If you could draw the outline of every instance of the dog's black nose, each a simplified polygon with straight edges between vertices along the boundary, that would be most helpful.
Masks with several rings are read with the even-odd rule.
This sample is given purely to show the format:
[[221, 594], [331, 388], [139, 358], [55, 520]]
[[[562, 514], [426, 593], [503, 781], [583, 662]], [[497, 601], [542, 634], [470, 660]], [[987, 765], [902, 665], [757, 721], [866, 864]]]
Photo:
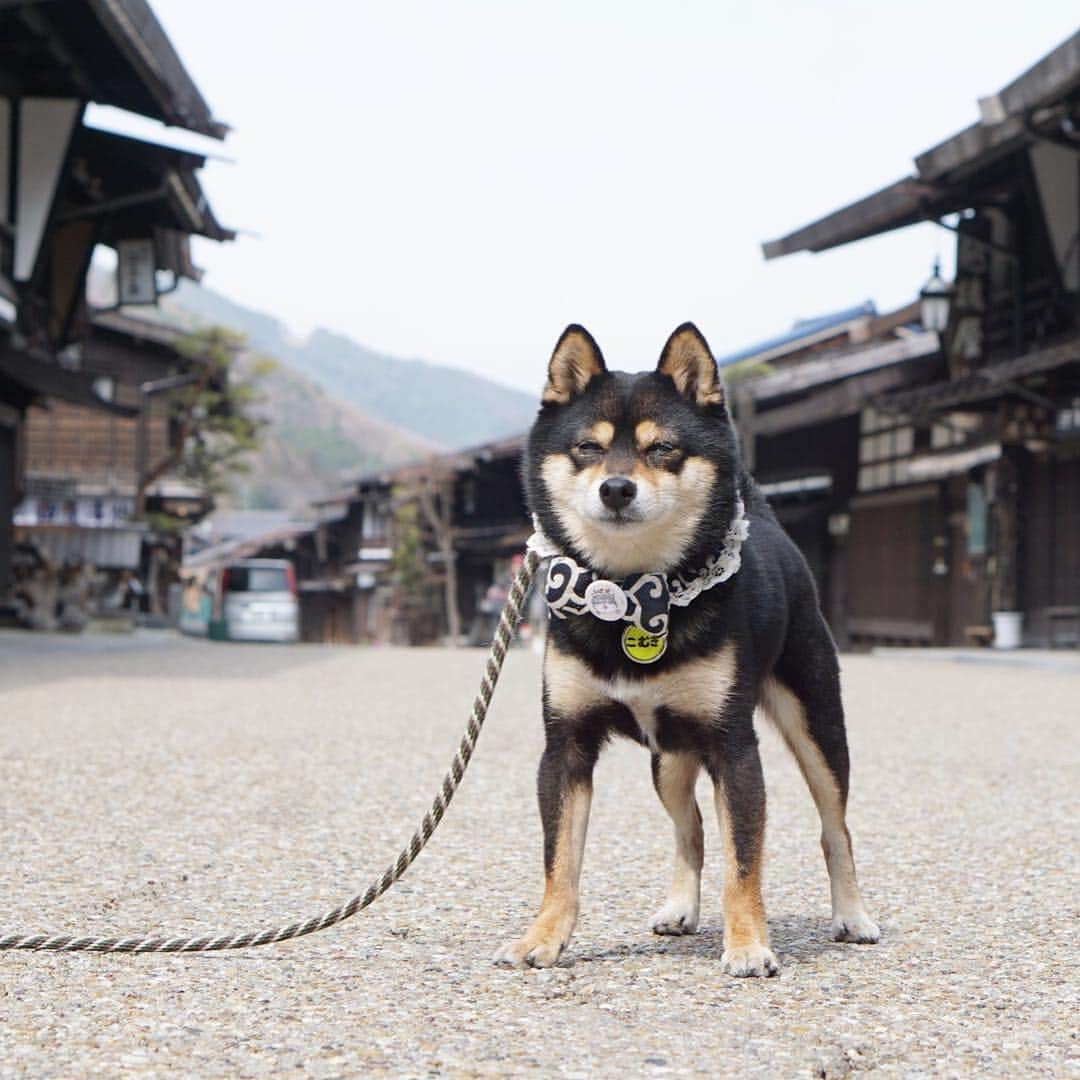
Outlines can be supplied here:
[[607, 479], [600, 485], [599, 492], [602, 501], [607, 508], [616, 511], [621, 510], [632, 502], [636, 494], [636, 485], [629, 477], [619, 476], [614, 476]]

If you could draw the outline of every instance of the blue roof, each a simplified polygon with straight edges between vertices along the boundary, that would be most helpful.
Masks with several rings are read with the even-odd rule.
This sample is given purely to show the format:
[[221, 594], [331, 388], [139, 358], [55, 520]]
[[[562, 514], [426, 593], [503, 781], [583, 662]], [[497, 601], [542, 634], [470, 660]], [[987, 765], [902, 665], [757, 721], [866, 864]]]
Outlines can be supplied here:
[[800, 340], [817, 334], [832, 327], [837, 327], [863, 316], [877, 316], [877, 311], [873, 300], [868, 300], [855, 307], [824, 315], [798, 320], [794, 323], [791, 330], [728, 355], [717, 359], [718, 366], [724, 367], [785, 345], [796, 343]]

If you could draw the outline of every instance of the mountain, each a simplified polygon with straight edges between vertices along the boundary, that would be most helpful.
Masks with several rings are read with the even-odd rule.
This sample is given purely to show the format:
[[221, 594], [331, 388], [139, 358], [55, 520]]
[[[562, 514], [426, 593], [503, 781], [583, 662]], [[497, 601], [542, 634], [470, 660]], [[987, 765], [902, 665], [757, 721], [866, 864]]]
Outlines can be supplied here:
[[[268, 421], [259, 434], [259, 449], [246, 460], [250, 471], [235, 476], [230, 483], [230, 497], [223, 504], [249, 509], [282, 508], [301, 514], [313, 499], [341, 488], [349, 478], [416, 460], [440, 449], [436, 444], [377, 420], [327, 394], [321, 386], [282, 362], [258, 382], [260, 401], [254, 411]], [[245, 375], [257, 356], [248, 353], [237, 360], [238, 374]]]
[[200, 323], [225, 325], [244, 334], [253, 350], [267, 353], [318, 384], [331, 397], [359, 409], [373, 419], [413, 433], [427, 441], [450, 449], [494, 440], [520, 432], [530, 426], [537, 407], [533, 397], [461, 370], [418, 360], [407, 360], [375, 352], [344, 335], [317, 328], [305, 341], [292, 338], [284, 324], [272, 316], [238, 304], [206, 288], [184, 280], [179, 289], [162, 299], [162, 305]]
[[[200, 325], [224, 324], [270, 345], [240, 355], [236, 361], [238, 376], [249, 375], [260, 353], [273, 355], [277, 366], [258, 380], [259, 401], [251, 411], [267, 422], [259, 433], [259, 449], [244, 459], [248, 471], [230, 477], [229, 493], [218, 501], [225, 508], [260, 510], [278, 509], [301, 516], [310, 511], [310, 500], [341, 489], [353, 476], [394, 467], [445, 449], [441, 444], [376, 418], [328, 393], [322, 386], [289, 364], [272, 343], [284, 332], [280, 324], [268, 316], [233, 305], [213, 294], [195, 299], [206, 315], [199, 315], [175, 303], [175, 294], [166, 294], [159, 306], [129, 309], [134, 318], [163, 323], [179, 331], [191, 330]], [[88, 295], [94, 306], [107, 308], [115, 303], [115, 277], [100, 267], [92, 267], [88, 282]]]

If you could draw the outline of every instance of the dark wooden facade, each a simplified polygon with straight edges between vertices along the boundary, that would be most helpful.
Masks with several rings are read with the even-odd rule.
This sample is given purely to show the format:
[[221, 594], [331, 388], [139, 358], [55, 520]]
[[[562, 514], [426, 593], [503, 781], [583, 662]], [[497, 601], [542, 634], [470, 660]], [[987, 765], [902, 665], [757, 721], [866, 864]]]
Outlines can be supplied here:
[[1024, 517], [1026, 522], [1021, 553], [1029, 637], [1054, 646], [1080, 647], [1080, 443], [1055, 454], [1029, 460], [1026, 464]]
[[384, 643], [425, 645], [447, 640], [488, 644], [494, 621], [489, 608], [492, 589], [509, 582], [515, 557], [520, 557], [531, 529], [520, 471], [523, 436], [435, 457], [388, 472], [364, 476], [345, 490], [313, 504], [319, 523], [269, 535], [223, 553], [222, 557], [287, 557], [295, 563], [300, 592], [302, 640], [335, 643]]
[[[860, 426], [846, 434], [846, 457], [858, 470], [839, 482], [835, 462], [827, 546], [826, 609], [841, 640], [961, 645], [989, 641], [996, 618], [1022, 616], [1025, 644], [1067, 646], [1080, 641], [1080, 267], [1080, 142], [1073, 133], [1080, 114], [1080, 33], [1004, 90], [982, 122], [916, 158], [919, 177], [902, 181], [765, 246], [767, 258], [802, 250], [820, 251], [921, 220], [937, 221], [956, 235], [956, 271], [948, 326], [933, 352], [855, 374], [850, 358], [836, 357], [838, 379], [812, 378], [787, 399], [740, 387], [744, 430], [768, 475], [820, 454], [838, 411], [859, 412]], [[821, 529], [808, 539], [792, 529], [813, 563], [820, 563]], [[1019, 114], [999, 103], [1024, 99], [1030, 104]]]
[[[0, 192], [0, 608], [12, 575], [13, 515], [28, 491], [23, 465], [30, 459], [55, 461], [61, 488], [70, 481], [59, 474], [84, 453], [106, 471], [121, 467], [131, 440], [132, 405], [99, 395], [96, 371], [86, 365], [90, 318], [85, 295], [86, 275], [95, 245], [115, 246], [135, 240], [149, 252], [146, 270], [198, 277], [187, 246], [192, 232], [221, 241], [233, 237], [214, 218], [195, 177], [205, 158], [88, 128], [82, 121], [87, 101], [107, 105], [220, 139], [228, 129], [214, 118], [145, 0], [118, 0], [105, 4], [68, 3], [64, 0], [13, 0], [0, 6]], [[53, 404], [51, 417], [34, 410], [28, 425], [23, 422], [28, 409]], [[105, 443], [116, 438], [115, 454]]]
[[485, 636], [484, 602], [491, 585], [510, 579], [513, 558], [520, 554], [531, 531], [521, 473], [522, 438], [474, 452], [471, 462], [458, 469], [455, 476], [454, 520], [455, 546], [458, 553], [458, 605], [464, 630], [475, 640]]

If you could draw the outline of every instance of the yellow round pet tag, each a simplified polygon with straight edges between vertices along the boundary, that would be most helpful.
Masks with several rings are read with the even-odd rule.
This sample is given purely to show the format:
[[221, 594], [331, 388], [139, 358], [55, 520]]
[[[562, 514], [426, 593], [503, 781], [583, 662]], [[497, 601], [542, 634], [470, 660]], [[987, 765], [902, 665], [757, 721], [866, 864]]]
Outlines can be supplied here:
[[667, 644], [667, 634], [658, 635], [647, 633], [630, 624], [625, 631], [622, 638], [622, 648], [627, 657], [638, 663], [647, 664], [654, 662], [660, 658], [666, 650]]

